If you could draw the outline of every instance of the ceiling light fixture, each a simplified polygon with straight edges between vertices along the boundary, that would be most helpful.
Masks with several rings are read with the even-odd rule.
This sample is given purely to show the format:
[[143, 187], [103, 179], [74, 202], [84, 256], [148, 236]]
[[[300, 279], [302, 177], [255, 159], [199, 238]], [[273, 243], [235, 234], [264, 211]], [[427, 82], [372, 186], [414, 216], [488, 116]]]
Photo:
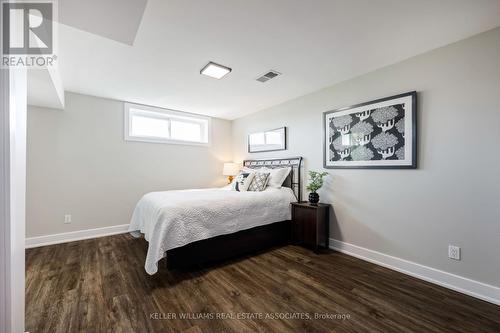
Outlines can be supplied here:
[[213, 78], [220, 79], [226, 75], [231, 72], [231, 68], [221, 65], [217, 64], [213, 62], [209, 62], [200, 72], [200, 74], [208, 76]]

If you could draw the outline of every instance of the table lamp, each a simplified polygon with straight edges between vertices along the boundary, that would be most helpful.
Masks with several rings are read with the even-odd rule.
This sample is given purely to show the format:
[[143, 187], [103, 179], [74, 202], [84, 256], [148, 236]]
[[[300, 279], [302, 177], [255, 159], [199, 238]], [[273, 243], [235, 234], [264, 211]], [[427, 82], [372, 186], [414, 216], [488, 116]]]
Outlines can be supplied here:
[[223, 174], [224, 176], [228, 176], [228, 183], [231, 183], [235, 175], [236, 176], [237, 175], [239, 171], [239, 167], [237, 163], [234, 163], [230, 162], [228, 163], [224, 163], [223, 168]]

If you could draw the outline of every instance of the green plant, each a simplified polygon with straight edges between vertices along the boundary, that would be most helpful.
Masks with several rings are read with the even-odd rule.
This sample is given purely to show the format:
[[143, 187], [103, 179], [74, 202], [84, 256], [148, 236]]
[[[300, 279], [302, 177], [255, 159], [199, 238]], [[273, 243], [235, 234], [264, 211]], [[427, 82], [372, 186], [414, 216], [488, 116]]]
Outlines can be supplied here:
[[323, 186], [323, 177], [329, 174], [327, 172], [323, 172], [309, 171], [310, 182], [307, 186], [306, 189], [311, 192], [314, 193], [318, 190]]

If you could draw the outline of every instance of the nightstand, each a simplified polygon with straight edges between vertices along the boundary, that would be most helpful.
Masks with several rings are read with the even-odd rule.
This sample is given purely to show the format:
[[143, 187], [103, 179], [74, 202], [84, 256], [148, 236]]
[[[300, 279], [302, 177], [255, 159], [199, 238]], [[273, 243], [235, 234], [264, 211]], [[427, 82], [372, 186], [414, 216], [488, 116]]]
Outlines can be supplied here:
[[329, 216], [330, 204], [319, 203], [315, 205], [306, 202], [292, 203], [292, 243], [302, 245], [311, 248], [316, 252], [318, 252], [320, 247], [328, 248], [329, 238]]

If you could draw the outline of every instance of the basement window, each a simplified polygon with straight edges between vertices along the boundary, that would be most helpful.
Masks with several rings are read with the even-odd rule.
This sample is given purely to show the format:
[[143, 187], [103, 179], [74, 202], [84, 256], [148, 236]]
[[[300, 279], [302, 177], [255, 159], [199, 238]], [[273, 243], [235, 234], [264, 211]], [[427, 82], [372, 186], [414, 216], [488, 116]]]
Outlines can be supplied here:
[[209, 117], [165, 109], [134, 104], [130, 103], [125, 103], [124, 107], [125, 119], [124, 125], [125, 141], [135, 141], [155, 143], [185, 144], [204, 145], [209, 145], [210, 129], [210, 119]]

